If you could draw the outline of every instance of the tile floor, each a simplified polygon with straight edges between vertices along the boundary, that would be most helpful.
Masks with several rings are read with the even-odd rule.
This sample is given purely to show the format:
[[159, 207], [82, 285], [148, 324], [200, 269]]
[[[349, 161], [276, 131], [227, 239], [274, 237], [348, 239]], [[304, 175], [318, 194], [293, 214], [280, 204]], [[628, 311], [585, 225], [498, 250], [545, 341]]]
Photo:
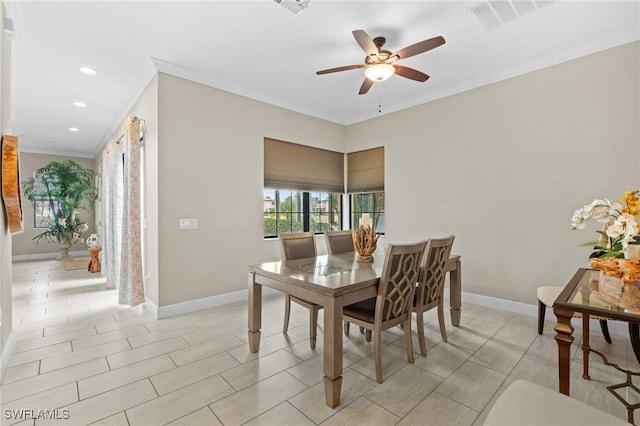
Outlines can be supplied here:
[[[553, 315], [547, 322], [545, 335], [536, 335], [536, 319], [467, 303], [463, 306], [461, 327], [447, 326], [449, 342], [441, 342], [435, 312], [429, 312], [425, 328], [430, 345], [426, 359], [415, 353], [415, 364], [407, 364], [401, 330], [393, 329], [384, 333], [383, 367], [385, 378], [384, 384], [375, 383], [373, 348], [355, 328], [344, 340], [344, 374], [341, 406], [332, 410], [325, 405], [322, 378], [322, 336], [315, 351], [309, 349], [307, 320], [309, 312], [294, 304], [288, 336], [282, 333], [283, 297], [278, 294], [265, 295], [263, 310], [263, 329], [260, 353], [250, 354], [246, 342], [246, 305], [236, 304], [157, 321], [142, 307], [133, 308], [116, 305], [117, 291], [105, 289], [104, 278], [84, 271], [64, 271], [58, 261], [14, 263], [14, 325], [17, 341], [0, 393], [2, 424], [125, 425], [341, 425], [481, 425], [491, 404], [514, 379], [523, 378], [557, 390], [557, 351], [552, 330]], [[597, 356], [591, 354], [591, 382], [581, 379], [581, 355], [575, 338], [572, 371], [572, 396], [625, 419], [625, 409], [604, 387], [624, 380], [623, 374], [603, 365]], [[635, 364], [627, 337], [614, 335], [614, 345], [605, 344], [596, 326], [592, 333], [592, 343], [619, 363]], [[59, 409], [53, 415], [69, 418], [28, 420], [11, 415], [19, 409]], [[414, 332], [414, 351], [418, 347]]]

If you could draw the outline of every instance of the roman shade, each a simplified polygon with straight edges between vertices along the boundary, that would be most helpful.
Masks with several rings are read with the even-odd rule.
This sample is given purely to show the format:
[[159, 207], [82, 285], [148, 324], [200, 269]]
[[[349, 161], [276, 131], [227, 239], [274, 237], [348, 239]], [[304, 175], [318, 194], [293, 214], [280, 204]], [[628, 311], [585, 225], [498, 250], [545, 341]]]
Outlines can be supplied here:
[[347, 168], [348, 172], [347, 183], [347, 193], [375, 192], [380, 192], [384, 191], [384, 147], [380, 147], [367, 150], [349, 153], [347, 155]]
[[344, 157], [343, 153], [282, 141], [264, 138], [264, 187], [268, 188], [339, 193], [344, 193]]

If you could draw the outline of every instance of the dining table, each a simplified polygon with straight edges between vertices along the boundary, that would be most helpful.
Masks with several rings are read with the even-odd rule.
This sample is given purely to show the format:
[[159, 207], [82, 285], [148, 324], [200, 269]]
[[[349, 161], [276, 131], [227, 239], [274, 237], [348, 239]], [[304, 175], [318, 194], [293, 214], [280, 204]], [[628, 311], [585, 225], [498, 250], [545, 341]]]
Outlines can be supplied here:
[[[373, 262], [359, 262], [355, 252], [318, 256], [287, 261], [274, 261], [249, 266], [248, 291], [248, 343], [250, 351], [254, 353], [259, 351], [260, 344], [262, 313], [262, 287], [265, 286], [308, 301], [324, 307], [324, 320], [323, 327], [324, 335], [323, 364], [325, 397], [327, 406], [334, 408], [339, 405], [342, 385], [343, 359], [343, 348], [342, 325], [343, 307], [376, 296], [385, 256], [384, 250], [376, 250]], [[450, 278], [449, 291], [452, 324], [459, 327], [461, 310], [461, 261], [459, 255], [451, 255], [446, 268]]]

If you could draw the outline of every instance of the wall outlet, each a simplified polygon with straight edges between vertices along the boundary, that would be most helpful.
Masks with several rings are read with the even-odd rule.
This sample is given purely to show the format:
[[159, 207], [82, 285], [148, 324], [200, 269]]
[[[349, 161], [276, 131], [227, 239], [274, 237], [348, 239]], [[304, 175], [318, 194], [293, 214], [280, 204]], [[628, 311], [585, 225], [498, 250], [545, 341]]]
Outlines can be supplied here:
[[184, 219], [180, 219], [179, 225], [179, 229], [183, 230], [192, 229], [198, 229], [198, 219], [196, 218], [186, 218]]

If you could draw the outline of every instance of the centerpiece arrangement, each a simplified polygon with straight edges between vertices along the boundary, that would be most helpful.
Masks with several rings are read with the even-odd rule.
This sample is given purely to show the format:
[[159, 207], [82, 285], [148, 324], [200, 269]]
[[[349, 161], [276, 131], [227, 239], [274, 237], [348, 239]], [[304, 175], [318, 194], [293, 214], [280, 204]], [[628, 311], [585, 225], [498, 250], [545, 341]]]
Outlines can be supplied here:
[[600, 279], [591, 286], [593, 293], [606, 302], [623, 308], [636, 310], [640, 308], [640, 225], [636, 215], [640, 214], [640, 209], [638, 191], [626, 191], [617, 203], [606, 199], [602, 200], [596, 199], [591, 203], [575, 211], [571, 220], [572, 229], [584, 229], [586, 225], [585, 220], [593, 219], [603, 224], [602, 230], [595, 231], [601, 236], [598, 240], [584, 243], [580, 246], [592, 246], [593, 250], [589, 257], [591, 261], [591, 268], [600, 271]]
[[376, 234], [375, 227], [375, 223], [373, 226], [369, 225], [369, 215], [365, 213], [362, 218], [361, 224], [352, 234], [354, 247], [358, 255], [357, 261], [362, 262], [373, 262], [373, 254], [377, 247], [377, 243], [379, 235]]
[[68, 250], [75, 242], [84, 242], [84, 235], [88, 230], [88, 226], [82, 219], [80, 213], [82, 209], [88, 210], [88, 205], [96, 199], [97, 191], [93, 184], [94, 178], [93, 170], [84, 168], [79, 164], [70, 160], [60, 162], [52, 162], [37, 170], [34, 178], [30, 178], [22, 183], [25, 197], [33, 203], [37, 201], [46, 203], [49, 211], [47, 222], [47, 229], [33, 238], [37, 242], [44, 240], [48, 242], [58, 244], [60, 251], [60, 259], [69, 258]]

